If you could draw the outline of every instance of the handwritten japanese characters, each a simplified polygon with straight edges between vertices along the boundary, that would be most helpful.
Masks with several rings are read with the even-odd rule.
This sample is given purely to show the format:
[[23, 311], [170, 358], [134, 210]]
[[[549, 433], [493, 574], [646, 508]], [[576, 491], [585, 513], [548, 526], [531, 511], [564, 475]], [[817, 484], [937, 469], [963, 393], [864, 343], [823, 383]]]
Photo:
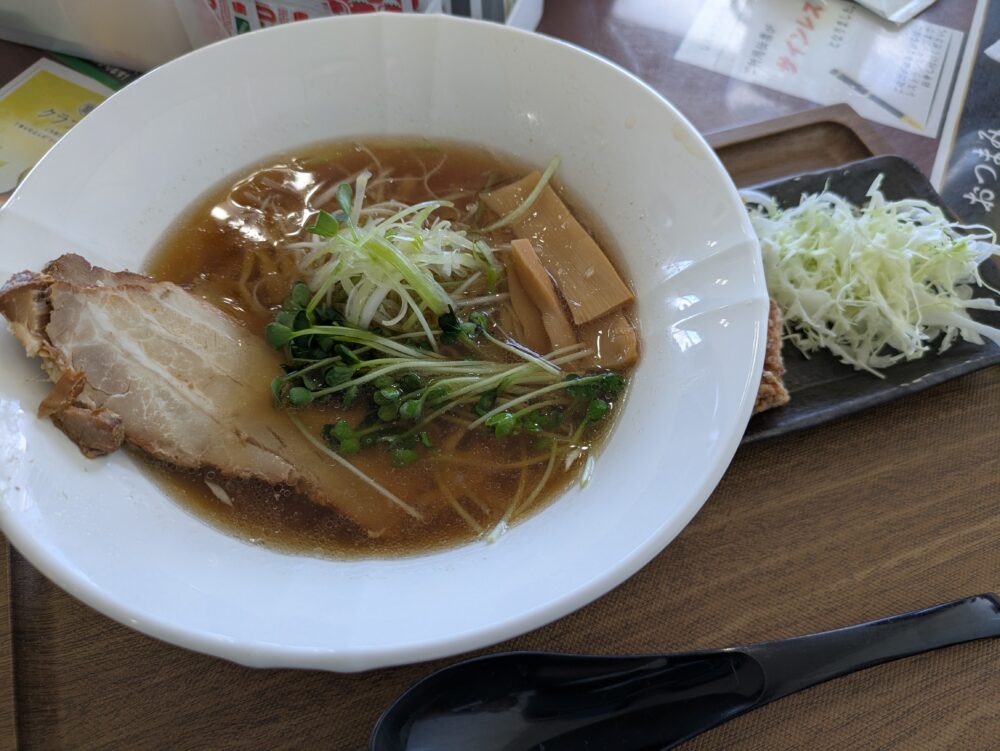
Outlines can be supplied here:
[[982, 160], [973, 166], [971, 176], [976, 182], [969, 192], [963, 194], [963, 198], [973, 207], [977, 207], [987, 213], [992, 211], [996, 197], [995, 190], [998, 178], [998, 167], [1000, 167], [1000, 128], [985, 130], [978, 130], [977, 137], [979, 141], [984, 141], [997, 151], [991, 151], [987, 146], [973, 149], [972, 154]]

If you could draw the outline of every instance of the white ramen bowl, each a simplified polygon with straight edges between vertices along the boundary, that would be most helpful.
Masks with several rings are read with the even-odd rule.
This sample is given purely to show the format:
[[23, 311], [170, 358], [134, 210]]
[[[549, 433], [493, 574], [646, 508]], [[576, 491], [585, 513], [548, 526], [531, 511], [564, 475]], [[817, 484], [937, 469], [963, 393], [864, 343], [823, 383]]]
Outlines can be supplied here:
[[50, 387], [10, 334], [0, 331], [0, 519], [6, 536], [35, 567], [75, 597], [124, 624], [165, 641], [253, 666], [288, 666], [355, 671], [457, 654], [526, 632], [581, 607], [625, 580], [663, 549], [695, 515], [725, 471], [748, 421], [764, 357], [767, 299], [758, 247], [736, 191], [716, 157], [686, 119], [654, 91], [620, 68], [570, 45], [496, 25], [443, 17], [372, 15], [288, 25], [222, 42], [158, 68], [115, 95], [73, 129], [35, 168], [0, 213], [0, 277], [41, 265], [70, 250], [106, 267], [140, 269], [157, 240], [192, 200], [228, 176], [269, 155], [324, 140], [356, 136], [410, 134], [482, 144], [544, 166], [554, 154], [561, 158], [559, 177], [608, 230], [637, 293], [643, 351], [624, 410], [585, 490], [575, 488], [497, 540], [401, 559], [340, 561], [274, 552], [227, 535], [183, 509], [152, 482], [125, 452], [91, 461], [35, 410]]

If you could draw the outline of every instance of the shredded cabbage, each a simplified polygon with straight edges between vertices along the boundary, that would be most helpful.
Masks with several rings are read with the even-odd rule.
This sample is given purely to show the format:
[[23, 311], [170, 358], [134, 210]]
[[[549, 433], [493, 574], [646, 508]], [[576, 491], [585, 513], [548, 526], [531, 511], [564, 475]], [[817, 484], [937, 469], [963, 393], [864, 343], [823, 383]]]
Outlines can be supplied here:
[[977, 268], [980, 262], [998, 250], [995, 233], [983, 226], [964, 226], [950, 221], [938, 207], [917, 198], [888, 202], [880, 189], [883, 175], [878, 176], [867, 192], [868, 204], [860, 209], [830, 191], [803, 196], [798, 207], [781, 210], [769, 196], [751, 190], [743, 193], [752, 224], [760, 240], [769, 292], [784, 313], [786, 337], [807, 356], [821, 347], [833, 352], [841, 361], [884, 378], [880, 370], [901, 361], [921, 358], [940, 335], [939, 352], [947, 350], [958, 336], [981, 345], [984, 336], [1000, 344], [1000, 331], [969, 318], [970, 309], [1000, 311], [994, 299], [972, 297], [971, 283], [985, 286]]

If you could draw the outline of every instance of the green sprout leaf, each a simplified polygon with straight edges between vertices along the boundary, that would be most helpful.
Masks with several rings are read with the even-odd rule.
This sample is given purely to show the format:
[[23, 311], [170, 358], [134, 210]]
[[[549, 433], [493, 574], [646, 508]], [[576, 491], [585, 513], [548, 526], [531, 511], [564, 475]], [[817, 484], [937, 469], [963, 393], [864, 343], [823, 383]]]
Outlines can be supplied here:
[[578, 381], [583, 381], [578, 385], [570, 385], [565, 389], [568, 393], [577, 398], [589, 400], [595, 397], [599, 388], [592, 378], [579, 375], [580, 374], [568, 374], [565, 379], [567, 382]]
[[323, 438], [329, 446], [343, 455], [349, 455], [357, 453], [361, 447], [361, 441], [353, 428], [344, 420], [339, 420], [335, 423], [325, 425], [322, 430]]
[[353, 200], [353, 191], [351, 185], [343, 182], [336, 190], [336, 200], [341, 209], [347, 217], [351, 216]]
[[542, 431], [542, 415], [537, 410], [526, 415], [522, 420], [522, 427], [527, 432], [536, 433]]
[[494, 407], [498, 393], [494, 390], [486, 392], [479, 398], [474, 408], [474, 412], [478, 415], [481, 416], [486, 414]]
[[450, 390], [445, 386], [438, 386], [430, 389], [427, 393], [426, 400], [429, 405], [436, 408], [441, 406], [448, 401]]
[[345, 364], [360, 364], [361, 360], [355, 352], [344, 344], [339, 343], [334, 346], [334, 352], [343, 360]]
[[398, 386], [406, 392], [411, 392], [419, 390], [423, 384], [421, 378], [415, 373], [407, 373], [398, 378]]
[[298, 281], [293, 285], [291, 293], [286, 301], [291, 309], [304, 309], [308, 304], [312, 295], [307, 285], [303, 281]]
[[551, 431], [558, 428], [562, 418], [562, 412], [557, 409], [548, 411], [540, 410], [531, 411], [524, 415], [519, 421], [522, 428], [527, 432], [535, 433], [547, 430]]
[[272, 379], [270, 386], [272, 395], [276, 404], [280, 404], [282, 392], [285, 383], [284, 378], [279, 376]]
[[398, 402], [403, 392], [394, 385], [388, 385], [380, 388], [373, 394], [373, 401], [379, 406]]
[[467, 343], [475, 346], [471, 339], [477, 332], [477, 327], [475, 323], [469, 322], [462, 322], [453, 309], [449, 308], [449, 312], [442, 315], [438, 318], [438, 324], [441, 329], [441, 341], [445, 344], [455, 344], [461, 342]]
[[269, 345], [276, 349], [281, 349], [287, 345], [293, 338], [295, 332], [287, 326], [275, 321], [268, 324], [265, 328], [265, 338]]
[[361, 447], [361, 443], [358, 438], [350, 437], [339, 442], [339, 452], [343, 455], [352, 455], [358, 453]]
[[419, 454], [414, 450], [410, 448], [398, 448], [392, 452], [392, 465], [398, 468], [407, 466], [413, 463], [419, 459]]
[[554, 446], [554, 439], [549, 436], [539, 436], [535, 443], [536, 450], [543, 451], [548, 451]]
[[418, 399], [412, 399], [402, 403], [399, 408], [399, 417], [406, 420], [415, 421], [421, 417], [422, 411], [422, 405]]
[[334, 423], [330, 431], [333, 437], [340, 441], [354, 436], [355, 432], [354, 430], [346, 420], [341, 419]]
[[[319, 304], [314, 308], [313, 313], [317, 322], [323, 325], [343, 325], [345, 321], [344, 317], [332, 306], [325, 304]], [[330, 340], [332, 347], [334, 341]]]
[[505, 437], [512, 434], [516, 426], [516, 417], [511, 413], [505, 411], [494, 415], [485, 421], [485, 425], [494, 429], [494, 432], [497, 437]]
[[594, 399], [589, 403], [586, 415], [586, 420], [592, 423], [598, 422], [604, 419], [610, 411], [611, 405], [607, 402], [600, 399]]
[[324, 377], [325, 382], [329, 386], [336, 386], [349, 380], [354, 376], [355, 370], [353, 367], [335, 365], [326, 369]]
[[339, 223], [333, 215], [323, 209], [319, 213], [315, 218], [313, 225], [305, 228], [307, 232], [329, 238], [335, 237], [338, 233], [340, 228]]
[[288, 393], [288, 400], [291, 405], [297, 407], [305, 406], [311, 403], [314, 398], [313, 394], [308, 388], [302, 387], [292, 387]]
[[357, 385], [353, 385], [342, 391], [341, 402], [342, 407], [346, 409], [352, 407], [357, 401], [359, 394], [359, 388]]
[[314, 317], [307, 310], [299, 310], [295, 315], [292, 327], [295, 331], [299, 331], [310, 328], [314, 323]]
[[621, 395], [625, 388], [626, 382], [624, 377], [616, 373], [607, 373], [602, 377], [601, 386], [601, 392], [607, 397], [612, 399]]

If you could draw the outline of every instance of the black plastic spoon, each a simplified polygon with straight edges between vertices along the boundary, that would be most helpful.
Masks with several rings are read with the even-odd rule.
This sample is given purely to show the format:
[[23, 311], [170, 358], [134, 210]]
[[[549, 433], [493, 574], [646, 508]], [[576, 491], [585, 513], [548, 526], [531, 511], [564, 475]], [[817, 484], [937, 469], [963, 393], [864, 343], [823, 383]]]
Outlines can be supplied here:
[[982, 638], [1000, 636], [1000, 598], [987, 594], [832, 631], [751, 645], [717, 650], [649, 656], [616, 657], [520, 652], [490, 655], [461, 662], [434, 673], [408, 689], [378, 720], [370, 741], [370, 751], [564, 751], [582, 749], [609, 751], [647, 751], [670, 748], [734, 717], [805, 688], [851, 672], [934, 649]]

